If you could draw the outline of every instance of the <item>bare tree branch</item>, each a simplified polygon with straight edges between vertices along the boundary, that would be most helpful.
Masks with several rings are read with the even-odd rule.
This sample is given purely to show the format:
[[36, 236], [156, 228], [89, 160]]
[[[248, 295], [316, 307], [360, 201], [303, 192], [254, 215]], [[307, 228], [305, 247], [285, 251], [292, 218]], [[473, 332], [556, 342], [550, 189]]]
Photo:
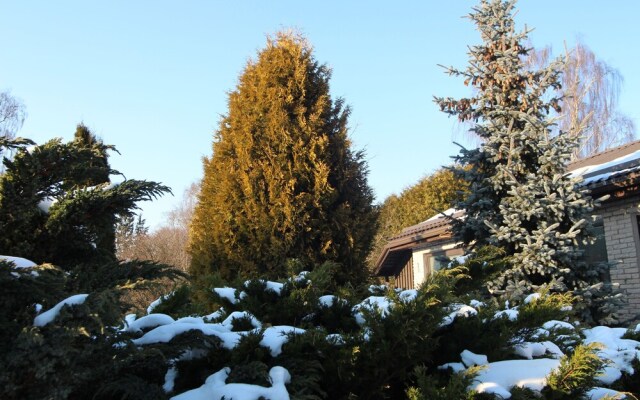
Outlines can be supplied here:
[[[631, 119], [617, 111], [619, 97], [623, 82], [623, 78], [619, 71], [598, 58], [588, 46], [578, 40], [574, 48], [569, 50], [565, 45], [565, 62], [562, 78], [562, 110], [559, 115], [558, 129], [581, 137], [581, 145], [573, 154], [574, 158], [585, 157], [634, 140], [636, 136], [635, 125]], [[552, 53], [550, 46], [542, 49], [531, 50], [525, 62], [527, 66], [537, 68], [547, 65], [550, 61]]]

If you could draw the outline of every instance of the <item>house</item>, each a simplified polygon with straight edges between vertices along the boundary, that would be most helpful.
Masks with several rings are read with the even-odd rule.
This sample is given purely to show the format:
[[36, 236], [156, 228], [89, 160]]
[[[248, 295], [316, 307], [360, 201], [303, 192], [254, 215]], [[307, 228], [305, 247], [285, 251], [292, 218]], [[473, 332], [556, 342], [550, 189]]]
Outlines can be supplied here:
[[[583, 184], [590, 192], [591, 196], [596, 199], [606, 197], [596, 211], [597, 218], [595, 226], [598, 237], [595, 244], [586, 248], [585, 257], [590, 261], [606, 261], [611, 263], [610, 278], [611, 282], [618, 283], [627, 296], [628, 305], [621, 313], [622, 318], [636, 318], [640, 308], [640, 140], [571, 163], [568, 167], [569, 172], [584, 179]], [[462, 255], [465, 251], [452, 239], [447, 216], [437, 215], [416, 225], [405, 228], [400, 234], [391, 238], [384, 248], [375, 265], [375, 275], [387, 278], [394, 277], [396, 286], [404, 288], [414, 288], [420, 286], [428, 275], [442, 267], [443, 260]], [[463, 211], [447, 210], [450, 216], [457, 218], [464, 216]]]

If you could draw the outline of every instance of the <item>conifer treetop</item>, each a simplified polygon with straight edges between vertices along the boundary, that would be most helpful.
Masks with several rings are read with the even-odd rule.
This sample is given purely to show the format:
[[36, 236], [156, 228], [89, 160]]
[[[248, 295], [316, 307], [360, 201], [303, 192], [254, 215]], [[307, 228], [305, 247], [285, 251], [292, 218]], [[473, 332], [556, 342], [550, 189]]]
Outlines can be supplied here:
[[373, 195], [366, 179], [367, 171], [363, 153], [351, 151], [347, 123], [349, 112], [342, 99], [332, 100], [329, 90], [330, 69], [316, 60], [306, 39], [296, 32], [281, 32], [267, 39], [267, 45], [246, 66], [235, 89], [229, 93], [228, 110], [215, 134], [212, 157], [205, 160], [205, 174], [190, 233], [193, 275], [198, 276], [217, 272], [226, 278], [260, 276], [275, 278], [283, 275], [286, 260], [295, 258], [310, 266], [329, 260], [345, 263], [347, 275], [364, 277], [364, 258], [370, 246], [374, 220], [372, 203]]

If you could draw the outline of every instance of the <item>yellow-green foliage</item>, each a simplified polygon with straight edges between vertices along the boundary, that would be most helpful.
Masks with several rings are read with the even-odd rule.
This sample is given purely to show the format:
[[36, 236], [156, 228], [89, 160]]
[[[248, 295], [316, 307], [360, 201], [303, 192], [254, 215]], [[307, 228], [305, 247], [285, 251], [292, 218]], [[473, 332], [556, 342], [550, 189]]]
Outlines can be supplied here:
[[375, 227], [375, 211], [372, 205], [373, 195], [366, 179], [367, 169], [362, 152], [351, 152], [347, 126], [349, 111], [341, 99], [333, 101], [329, 93], [330, 69], [314, 60], [311, 48], [299, 34], [278, 33], [258, 55], [256, 59], [248, 62], [236, 88], [229, 94], [228, 113], [222, 119], [213, 144], [213, 156], [204, 160], [204, 177], [191, 228], [192, 275], [198, 280], [215, 273], [226, 279], [260, 276], [274, 278], [284, 276], [287, 259], [297, 258], [307, 265], [316, 265], [326, 261], [335, 261], [344, 265], [342, 281], [359, 282], [367, 275], [364, 260], [368, 252]]
[[449, 169], [440, 169], [432, 174], [424, 177], [414, 185], [404, 189], [400, 195], [391, 195], [383, 203], [380, 210], [378, 229], [375, 236], [373, 249], [369, 258], [369, 264], [372, 266], [390, 237], [400, 233], [402, 229], [420, 222], [440, 212], [452, 207], [453, 202], [458, 199], [465, 187], [465, 183], [460, 179], [456, 178]]
[[547, 381], [548, 386], [545, 390], [547, 397], [555, 399], [566, 398], [578, 398], [586, 393], [588, 389], [594, 386], [596, 382], [595, 378], [601, 371], [605, 363], [597, 354], [601, 346], [595, 342], [587, 345], [578, 345], [570, 358], [566, 356], [562, 358], [559, 368], [555, 370], [548, 376]]

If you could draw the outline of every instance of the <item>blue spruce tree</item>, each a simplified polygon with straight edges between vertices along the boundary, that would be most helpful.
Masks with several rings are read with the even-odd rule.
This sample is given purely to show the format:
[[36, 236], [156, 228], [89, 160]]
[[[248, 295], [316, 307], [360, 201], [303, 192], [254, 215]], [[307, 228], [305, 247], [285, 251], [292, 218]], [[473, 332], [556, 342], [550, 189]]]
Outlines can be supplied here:
[[447, 68], [448, 74], [465, 78], [464, 83], [474, 89], [474, 97], [459, 99], [435, 98], [442, 111], [474, 125], [471, 129], [483, 142], [478, 149], [463, 149], [457, 159], [461, 167], [456, 172], [470, 184], [469, 195], [458, 203], [457, 207], [466, 210], [466, 218], [454, 224], [454, 234], [462, 241], [475, 247], [487, 244], [503, 248], [510, 257], [511, 266], [486, 284], [492, 295], [517, 301], [533, 291], [544, 289], [561, 292], [571, 291], [584, 300], [583, 317], [588, 320], [604, 318], [610, 314], [610, 289], [598, 281], [602, 271], [581, 262], [579, 246], [591, 242], [590, 221], [594, 208], [594, 202], [580, 185], [580, 179], [566, 174], [566, 166], [578, 142], [569, 132], [552, 133], [555, 122], [552, 111], [561, 112], [560, 99], [554, 92], [561, 87], [559, 81], [563, 61], [558, 59], [545, 68], [537, 70], [526, 69], [524, 59], [530, 50], [526, 45], [528, 31], [516, 32], [513, 16], [514, 1], [484, 0], [469, 16], [481, 34], [483, 44], [470, 47], [470, 62], [466, 69]]

